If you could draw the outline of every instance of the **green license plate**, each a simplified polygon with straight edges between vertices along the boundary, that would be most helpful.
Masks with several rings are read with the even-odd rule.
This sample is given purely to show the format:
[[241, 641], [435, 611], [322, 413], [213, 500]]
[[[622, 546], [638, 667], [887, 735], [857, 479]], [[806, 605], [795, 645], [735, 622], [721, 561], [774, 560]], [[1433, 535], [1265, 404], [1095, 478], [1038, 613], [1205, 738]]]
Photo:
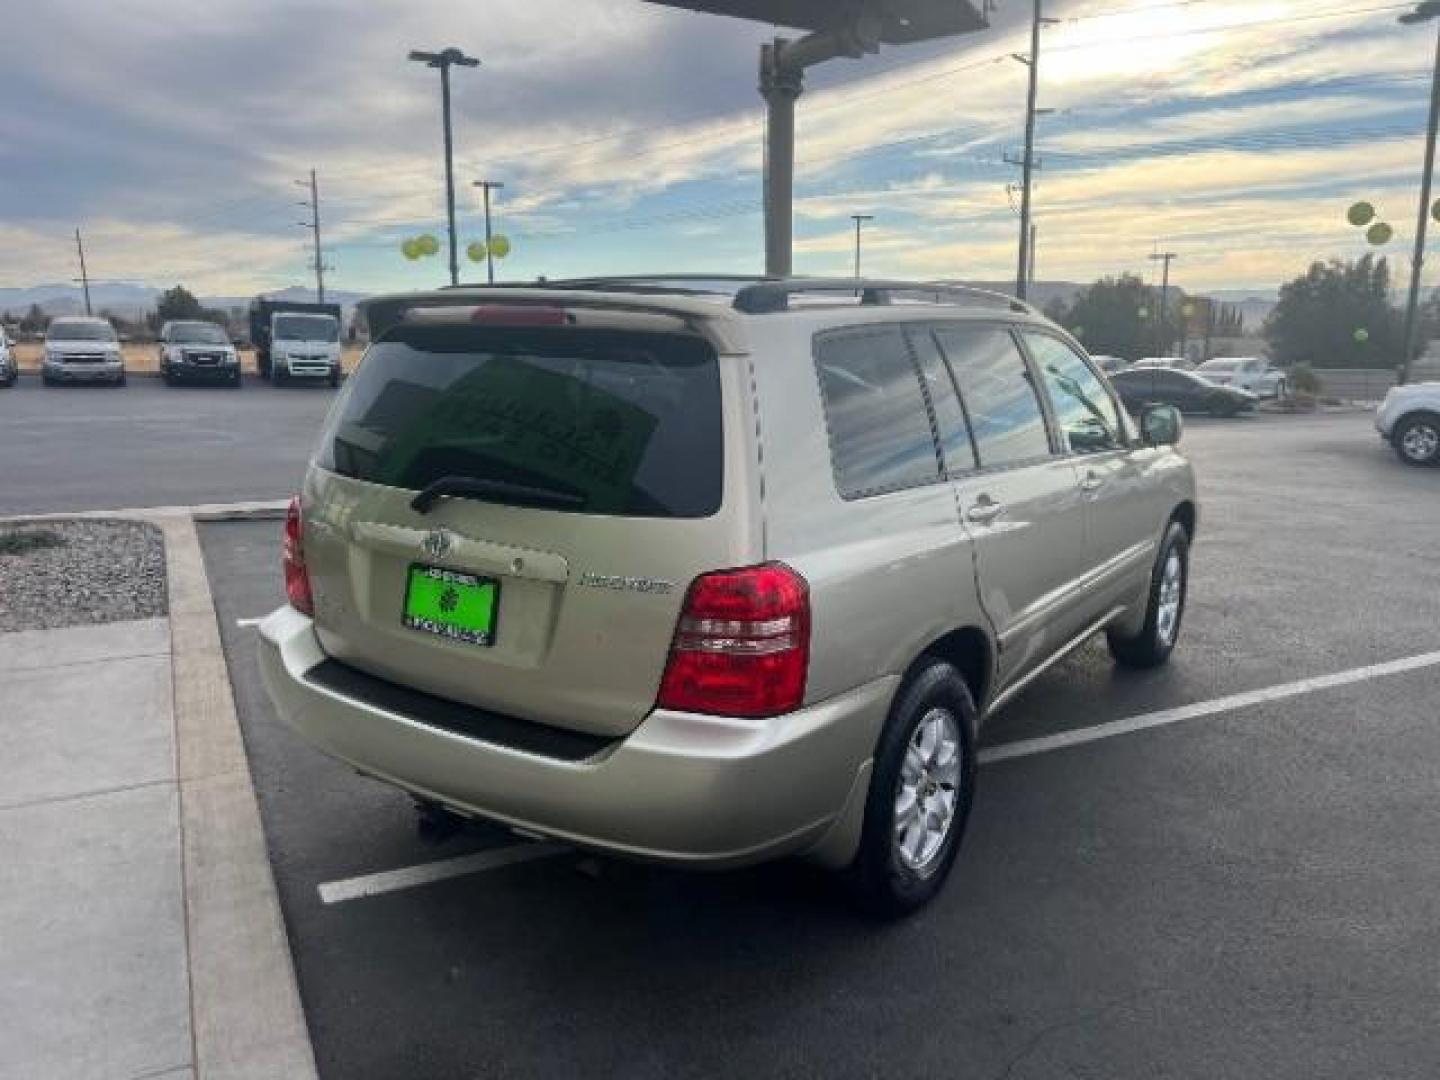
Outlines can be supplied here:
[[498, 603], [498, 584], [495, 580], [440, 568], [415, 564], [409, 568], [402, 623], [409, 628], [469, 644], [488, 646], [493, 644]]

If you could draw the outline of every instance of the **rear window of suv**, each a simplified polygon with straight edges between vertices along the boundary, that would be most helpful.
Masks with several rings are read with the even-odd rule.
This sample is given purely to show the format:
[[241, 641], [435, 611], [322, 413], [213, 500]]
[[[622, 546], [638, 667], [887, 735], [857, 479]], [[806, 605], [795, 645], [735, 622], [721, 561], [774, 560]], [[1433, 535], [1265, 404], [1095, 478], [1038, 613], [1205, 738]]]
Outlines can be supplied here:
[[696, 337], [614, 330], [401, 326], [371, 348], [327, 424], [316, 463], [341, 475], [416, 492], [440, 479], [454, 477], [553, 492], [574, 501], [568, 512], [625, 516], [707, 518], [720, 508], [723, 482], [722, 412], [718, 360], [712, 348]]

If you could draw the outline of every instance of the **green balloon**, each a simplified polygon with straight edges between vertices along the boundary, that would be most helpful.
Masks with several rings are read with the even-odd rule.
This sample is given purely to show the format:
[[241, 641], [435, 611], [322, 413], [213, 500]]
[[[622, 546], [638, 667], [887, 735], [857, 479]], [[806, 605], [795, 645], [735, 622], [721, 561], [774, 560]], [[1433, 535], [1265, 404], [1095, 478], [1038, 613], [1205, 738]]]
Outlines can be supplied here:
[[419, 258], [421, 254], [417, 245], [417, 241], [413, 238], [406, 238], [401, 245], [401, 252], [407, 260], [414, 261]]
[[420, 254], [424, 256], [432, 256], [438, 253], [440, 249], [439, 240], [432, 234], [423, 234], [415, 239], [416, 247]]
[[1394, 235], [1394, 230], [1388, 223], [1378, 222], [1370, 227], [1366, 234], [1368, 242], [1374, 246], [1382, 246], [1390, 242]]
[[1347, 212], [1347, 219], [1352, 226], [1362, 228], [1372, 223], [1376, 216], [1376, 209], [1370, 202], [1360, 201], [1352, 205]]
[[486, 245], [482, 242], [476, 241], [468, 244], [466, 251], [467, 257], [473, 262], [481, 262], [485, 260], [487, 252]]
[[1369, 341], [1370, 335], [1368, 329], [1361, 327], [1354, 332], [1354, 340], [1358, 343], [1364, 344]]
[[489, 245], [490, 251], [496, 259], [504, 259], [510, 254], [512, 249], [510, 241], [506, 235], [497, 234], [492, 237]]

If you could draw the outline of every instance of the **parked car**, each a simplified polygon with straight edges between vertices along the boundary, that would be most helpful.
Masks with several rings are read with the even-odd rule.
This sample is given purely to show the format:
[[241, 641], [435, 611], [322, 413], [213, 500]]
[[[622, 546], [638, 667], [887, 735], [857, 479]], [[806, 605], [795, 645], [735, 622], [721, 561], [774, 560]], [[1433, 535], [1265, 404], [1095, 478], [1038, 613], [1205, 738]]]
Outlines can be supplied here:
[[1262, 358], [1225, 358], [1217, 357], [1200, 365], [1195, 373], [1217, 384], [1231, 386], [1250, 391], [1261, 398], [1284, 398], [1288, 396], [1288, 381], [1284, 372], [1274, 367]]
[[61, 317], [51, 321], [45, 335], [42, 365], [42, 381], [47, 387], [62, 382], [109, 382], [121, 386], [125, 385], [126, 374], [121, 346], [113, 326], [106, 319], [87, 317]]
[[1377, 412], [1376, 426], [1381, 436], [1392, 445], [1400, 459], [1407, 464], [1419, 466], [1440, 464], [1440, 382], [1426, 382], [1391, 388]]
[[255, 347], [257, 368], [262, 377], [269, 378], [278, 386], [293, 379], [324, 379], [333, 387], [338, 386], [341, 375], [340, 321], [342, 312], [340, 305], [276, 300], [258, 297], [251, 304], [249, 311], [249, 336]]
[[18, 377], [18, 360], [15, 354], [14, 343], [10, 338], [6, 328], [0, 325], [0, 386], [8, 387], [14, 385]]
[[1256, 408], [1259, 398], [1251, 392], [1214, 383], [1196, 373], [1152, 367], [1142, 369], [1138, 367], [1111, 375], [1111, 381], [1129, 410], [1138, 414], [1146, 405], [1160, 403], [1171, 405], [1183, 412], [1202, 413], [1227, 417]]
[[377, 299], [366, 306], [374, 343], [330, 418], [284, 530], [287, 603], [261, 624], [260, 669], [280, 717], [327, 753], [449, 811], [603, 851], [698, 867], [729, 867], [799, 853], [846, 872], [868, 908], [891, 915], [917, 908], [937, 892], [955, 860], [975, 787], [979, 725], [1058, 658], [1103, 630], [1118, 663], [1146, 668], [1166, 662], [1180, 634], [1197, 510], [1192, 468], [1175, 449], [1182, 421], [1168, 405], [1147, 409], [1134, 424], [1084, 351], [1054, 324], [1009, 296], [925, 285], [929, 303], [888, 304], [900, 287], [845, 279], [697, 285], [690, 281], [600, 279], [522, 289], [465, 288]]
[[223, 381], [235, 388], [243, 386], [238, 354], [225, 329], [213, 323], [203, 321], [178, 320], [166, 322], [162, 327], [158, 343], [159, 369], [166, 384], [172, 386], [184, 381]]

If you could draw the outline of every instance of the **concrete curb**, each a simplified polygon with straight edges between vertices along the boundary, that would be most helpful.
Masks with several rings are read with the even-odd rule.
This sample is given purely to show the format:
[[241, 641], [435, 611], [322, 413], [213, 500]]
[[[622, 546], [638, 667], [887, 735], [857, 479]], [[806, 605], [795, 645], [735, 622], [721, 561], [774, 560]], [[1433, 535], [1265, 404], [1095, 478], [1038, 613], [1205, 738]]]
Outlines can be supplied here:
[[122, 519], [148, 521], [156, 524], [168, 518], [204, 522], [257, 520], [283, 520], [289, 500], [276, 500], [188, 506], [165, 506], [87, 511], [41, 513], [0, 517], [0, 524], [27, 523], [76, 519]]
[[195, 522], [189, 518], [169, 515], [150, 519], [164, 531], [169, 589], [178, 776], [181, 796], [182, 866], [184, 876], [196, 1073], [199, 1080], [259, 1077], [314, 1078], [316, 1069], [244, 747]]
[[196, 525], [197, 521], [266, 520], [284, 516], [286, 501], [5, 517], [0, 524], [102, 518], [135, 520], [157, 526], [165, 538], [177, 779], [180, 801], [181, 863], [184, 896], [195, 1078], [199, 1080], [315, 1080], [316, 1068], [235, 705]]

